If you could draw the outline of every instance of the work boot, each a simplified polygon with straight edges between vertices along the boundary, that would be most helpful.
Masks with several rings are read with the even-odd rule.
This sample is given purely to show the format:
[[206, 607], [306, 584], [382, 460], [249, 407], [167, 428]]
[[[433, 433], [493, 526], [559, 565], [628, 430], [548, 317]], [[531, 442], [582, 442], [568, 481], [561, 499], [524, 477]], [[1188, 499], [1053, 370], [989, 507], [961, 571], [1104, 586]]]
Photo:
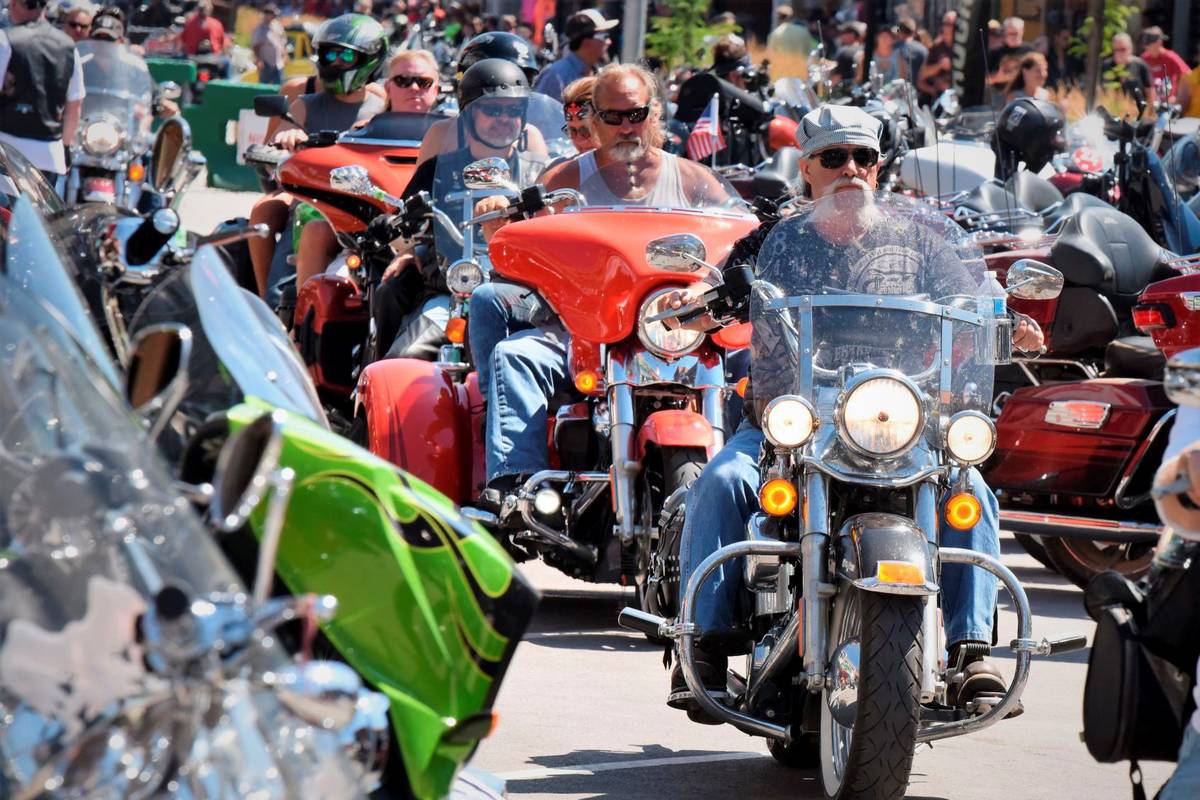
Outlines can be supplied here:
[[[947, 699], [951, 705], [964, 709], [973, 701], [977, 702], [976, 713], [984, 713], [1001, 700], [1007, 691], [1007, 684], [997, 667], [987, 657], [991, 649], [985, 642], [965, 641], [952, 644], [948, 650], [948, 663], [951, 669], [951, 684], [948, 688]], [[1018, 701], [1005, 718], [1013, 718], [1023, 713], [1023, 705]], [[953, 680], [957, 674], [961, 674], [961, 681]]]
[[489, 481], [475, 503], [475, 508], [494, 514], [503, 521], [502, 515], [504, 500], [526, 481], [527, 476], [519, 474], [497, 476]]
[[[722, 703], [727, 699], [726, 671], [728, 667], [727, 658], [706, 653], [698, 648], [694, 648], [695, 662], [699, 676], [704, 686], [717, 702]], [[690, 719], [695, 722], [712, 725], [721, 724], [720, 720], [715, 719], [702, 709], [694, 697], [684, 678], [681, 664], [677, 662], [672, 670], [670, 691], [666, 703], [673, 708], [686, 711]]]

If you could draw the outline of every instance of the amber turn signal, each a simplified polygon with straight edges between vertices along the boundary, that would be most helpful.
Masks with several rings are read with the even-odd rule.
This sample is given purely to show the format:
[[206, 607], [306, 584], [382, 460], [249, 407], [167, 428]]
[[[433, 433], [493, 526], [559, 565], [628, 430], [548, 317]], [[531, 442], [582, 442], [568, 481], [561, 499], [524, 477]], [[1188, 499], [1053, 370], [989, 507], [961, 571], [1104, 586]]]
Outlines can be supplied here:
[[982, 518], [981, 506], [977, 498], [970, 494], [961, 493], [951, 496], [945, 505], [945, 515], [947, 523], [957, 530], [968, 530], [974, 527]]
[[130, 180], [137, 182], [139, 182], [143, 180], [145, 176], [145, 167], [140, 163], [134, 162], [129, 165], [127, 171], [127, 175]]
[[448, 340], [453, 344], [462, 344], [465, 340], [467, 325], [467, 320], [462, 317], [455, 317], [450, 319], [447, 323], [445, 332]]
[[774, 516], [783, 516], [789, 514], [795, 509], [798, 499], [798, 493], [791, 481], [780, 478], [767, 481], [762, 487], [759, 496], [761, 507], [768, 514]]
[[596, 371], [588, 369], [578, 373], [575, 378], [575, 386], [581, 393], [588, 394], [596, 392], [600, 385], [600, 377]]
[[349, 254], [346, 258], [346, 264], [349, 269], [356, 270], [361, 266], [362, 262], [361, 256], [354, 254]]
[[880, 561], [877, 565], [876, 577], [879, 583], [905, 585], [922, 585], [926, 582], [923, 567], [915, 563], [899, 561]]
[[737, 395], [744, 398], [749, 382], [749, 377], [743, 377], [736, 382], [735, 389]]

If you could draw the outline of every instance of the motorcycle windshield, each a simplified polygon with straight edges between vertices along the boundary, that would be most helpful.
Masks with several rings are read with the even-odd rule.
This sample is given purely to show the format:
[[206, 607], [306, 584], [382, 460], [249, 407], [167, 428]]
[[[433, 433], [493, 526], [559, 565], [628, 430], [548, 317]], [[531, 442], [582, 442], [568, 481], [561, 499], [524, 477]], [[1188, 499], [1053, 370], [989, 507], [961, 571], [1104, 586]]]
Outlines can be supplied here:
[[[611, 208], [616, 207], [643, 206], [659, 210], [712, 211], [742, 215], [751, 213], [747, 204], [727, 181], [707, 166], [660, 150], [655, 150], [648, 156], [639, 157], [632, 161], [619, 161], [597, 168], [593, 156], [586, 154], [576, 159], [580, 179], [579, 188], [587, 207]], [[631, 154], [640, 144], [629, 145]]]
[[[751, 295], [753, 410], [760, 422], [769, 403], [782, 395], [798, 395], [811, 402], [819, 422], [811, 453], [825, 463], [841, 463], [848, 473], [874, 472], [882, 455], [907, 456], [914, 469], [936, 461], [947, 419], [964, 409], [988, 413], [992, 402], [995, 333], [992, 313], [997, 308], [989, 291], [982, 253], [962, 229], [928, 206], [893, 193], [876, 194], [852, 188], [827, 196], [779, 222], [763, 243]], [[889, 474], [903, 473], [905, 468], [892, 463]]]
[[386, 142], [406, 142], [418, 147], [432, 125], [449, 117], [439, 113], [384, 112], [373, 117], [364, 125], [348, 130], [339, 137], [340, 142], [363, 144]]
[[214, 248], [206, 247], [199, 249], [190, 265], [173, 273], [150, 293], [129, 323], [132, 332], [151, 325], [174, 321], [188, 326], [193, 334], [193, 351], [188, 367], [189, 383], [182, 410], [189, 419], [202, 420], [251, 397], [328, 425], [314, 386], [280, 322], [260, 299], [238, 287], [223, 259]]
[[106, 41], [86, 40], [76, 45], [83, 68], [86, 96], [83, 102], [79, 135], [81, 143], [86, 142], [89, 125], [108, 117], [120, 127], [119, 133], [125, 140], [124, 149], [139, 152], [148, 147], [153, 119], [152, 107], [155, 84], [143, 59], [130, 51], [126, 46]]
[[[441, 224], [434, 226], [437, 255], [448, 264], [466, 256], [486, 264], [487, 247], [477, 227], [472, 230], [462, 229], [460, 225], [473, 216], [474, 204], [484, 197], [501, 194], [515, 199], [520, 190], [536, 184], [553, 157], [543, 136], [539, 136], [533, 124], [545, 104], [534, 98], [544, 98], [562, 116], [561, 104], [546, 96], [536, 94], [528, 98], [483, 98], [472, 103], [456, 121], [457, 134], [444, 137], [444, 151], [438, 154], [434, 170], [433, 191], [434, 205], [458, 226], [464, 238], [462, 243]], [[468, 189], [464, 181], [487, 159], [501, 159], [504, 163], [501, 172], [491, 171], [494, 178], [489, 186]], [[469, 142], [469, 146], [458, 146], [459, 141]]]

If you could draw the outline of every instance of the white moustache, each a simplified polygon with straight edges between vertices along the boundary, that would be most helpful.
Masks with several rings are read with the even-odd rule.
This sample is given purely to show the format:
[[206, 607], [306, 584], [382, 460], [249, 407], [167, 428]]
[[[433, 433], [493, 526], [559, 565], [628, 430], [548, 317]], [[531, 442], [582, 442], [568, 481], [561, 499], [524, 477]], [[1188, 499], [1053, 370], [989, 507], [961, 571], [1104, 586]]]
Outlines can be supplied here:
[[872, 187], [863, 179], [856, 177], [847, 177], [843, 176], [838, 178], [824, 190], [822, 196], [828, 196], [843, 188], [855, 188], [867, 192], [873, 191]]

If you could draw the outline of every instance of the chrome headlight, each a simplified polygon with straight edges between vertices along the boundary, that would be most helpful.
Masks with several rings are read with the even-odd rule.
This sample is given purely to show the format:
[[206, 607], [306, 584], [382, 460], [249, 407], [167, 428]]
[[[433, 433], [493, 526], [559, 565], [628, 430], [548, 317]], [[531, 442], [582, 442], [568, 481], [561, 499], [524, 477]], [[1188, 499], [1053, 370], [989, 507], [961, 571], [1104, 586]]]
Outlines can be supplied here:
[[83, 148], [91, 155], [101, 157], [112, 155], [121, 147], [124, 136], [121, 126], [115, 119], [107, 116], [101, 116], [87, 120], [83, 128], [81, 138]]
[[837, 415], [841, 438], [852, 450], [867, 456], [898, 456], [915, 444], [923, 425], [924, 415], [919, 393], [908, 381], [895, 374], [882, 374], [877, 371], [865, 373], [852, 381], [839, 401]]
[[996, 443], [996, 431], [993, 422], [983, 414], [977, 411], [963, 411], [951, 417], [945, 433], [945, 444], [950, 456], [963, 466], [972, 466], [983, 462], [992, 454]]
[[762, 428], [767, 439], [776, 447], [793, 448], [801, 446], [810, 438], [815, 427], [815, 417], [810, 403], [802, 397], [791, 395], [782, 395], [772, 400], [765, 408], [762, 415]]
[[642, 304], [638, 314], [637, 332], [639, 340], [649, 350], [657, 355], [668, 358], [676, 358], [684, 356], [699, 347], [705, 336], [704, 332], [680, 329], [670, 330], [663, 321], [647, 322], [647, 318], [658, 314], [666, 310], [665, 299], [679, 287], [670, 287], [657, 290], [649, 295]]
[[448, 288], [454, 294], [468, 296], [484, 282], [484, 273], [479, 264], [470, 260], [461, 260], [453, 263], [446, 269], [446, 280]]

